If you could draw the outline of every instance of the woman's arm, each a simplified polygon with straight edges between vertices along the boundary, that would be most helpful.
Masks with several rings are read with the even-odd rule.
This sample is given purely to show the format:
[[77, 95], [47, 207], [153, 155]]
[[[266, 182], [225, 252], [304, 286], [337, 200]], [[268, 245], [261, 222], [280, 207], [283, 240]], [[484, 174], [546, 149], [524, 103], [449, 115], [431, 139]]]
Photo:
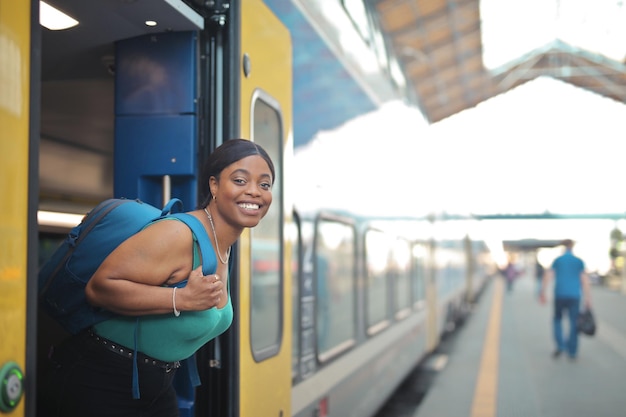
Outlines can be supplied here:
[[[215, 275], [203, 276], [200, 267], [192, 272], [193, 254], [193, 243], [191, 231], [184, 223], [174, 220], [160, 221], [141, 231], [124, 242], [108, 256], [90, 280], [86, 288], [87, 299], [92, 304], [120, 314], [135, 316], [139, 315], [172, 313], [175, 300], [177, 310], [202, 310], [215, 306], [223, 285], [221, 281], [215, 279]], [[174, 291], [172, 287], [164, 287], [163, 284], [173, 284], [189, 278], [187, 285]]]

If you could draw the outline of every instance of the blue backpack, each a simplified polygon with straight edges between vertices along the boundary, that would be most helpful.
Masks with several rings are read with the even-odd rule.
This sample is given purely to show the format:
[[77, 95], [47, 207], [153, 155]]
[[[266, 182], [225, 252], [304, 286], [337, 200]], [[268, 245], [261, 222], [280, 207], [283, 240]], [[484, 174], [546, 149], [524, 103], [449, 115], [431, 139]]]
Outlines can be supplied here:
[[[87, 283], [104, 260], [117, 246], [152, 222], [168, 216], [177, 218], [189, 226], [198, 242], [203, 259], [210, 259], [213, 251], [209, 239], [201, 222], [191, 215], [182, 212], [182, 202], [178, 199], [173, 199], [161, 210], [139, 200], [123, 199], [109, 199], [102, 202], [87, 214], [79, 225], [73, 228], [65, 240], [42, 267], [39, 272], [38, 281], [40, 306], [69, 332], [75, 334], [97, 323], [113, 317], [115, 313], [91, 306], [86, 299], [84, 290]], [[215, 271], [202, 271], [206, 275]]]

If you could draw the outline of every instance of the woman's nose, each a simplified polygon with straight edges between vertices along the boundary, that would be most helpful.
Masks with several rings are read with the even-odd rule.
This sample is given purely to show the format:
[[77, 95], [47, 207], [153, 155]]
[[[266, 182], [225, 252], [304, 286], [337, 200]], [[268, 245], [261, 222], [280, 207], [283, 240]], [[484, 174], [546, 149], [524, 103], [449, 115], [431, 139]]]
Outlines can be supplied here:
[[257, 196], [261, 195], [261, 190], [259, 186], [255, 184], [251, 183], [247, 186], [246, 193], [252, 196]]

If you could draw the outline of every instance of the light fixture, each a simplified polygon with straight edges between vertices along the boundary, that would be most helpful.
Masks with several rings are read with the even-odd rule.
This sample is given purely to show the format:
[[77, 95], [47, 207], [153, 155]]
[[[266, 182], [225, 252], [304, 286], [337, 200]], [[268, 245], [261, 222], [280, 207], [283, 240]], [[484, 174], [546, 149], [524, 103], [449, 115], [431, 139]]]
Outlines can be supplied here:
[[79, 22], [66, 14], [44, 2], [45, 1], [40, 1], [40, 24], [50, 30], [64, 30], [76, 26]]
[[147, 20], [146, 22], [145, 20], [145, 25], [150, 27], [154, 27], [157, 26], [157, 22], [152, 20]]
[[67, 228], [71, 228], [79, 224], [85, 216], [84, 214], [80, 214], [66, 213], [45, 211], [39, 210], [37, 214], [38, 224], [42, 226], [47, 226]]

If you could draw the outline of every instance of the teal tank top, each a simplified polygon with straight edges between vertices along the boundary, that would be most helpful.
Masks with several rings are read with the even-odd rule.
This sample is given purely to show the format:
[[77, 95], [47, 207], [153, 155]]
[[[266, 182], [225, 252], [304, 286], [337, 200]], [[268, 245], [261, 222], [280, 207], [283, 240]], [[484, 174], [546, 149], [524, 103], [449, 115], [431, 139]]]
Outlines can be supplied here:
[[[232, 323], [233, 315], [229, 286], [227, 278], [228, 303], [222, 308], [213, 308], [202, 311], [181, 311], [180, 316], [176, 317], [173, 313], [135, 317], [129, 316], [118, 316], [94, 325], [95, 332], [99, 335], [129, 348], [133, 348], [135, 344], [135, 330], [137, 330], [137, 350], [153, 358], [167, 362], [179, 361], [189, 358], [202, 346], [228, 329]], [[199, 245], [194, 234], [193, 269], [197, 268], [200, 264]], [[211, 271], [215, 271], [217, 266], [215, 253], [209, 261]], [[180, 287], [185, 285], [186, 281], [174, 285]]]

